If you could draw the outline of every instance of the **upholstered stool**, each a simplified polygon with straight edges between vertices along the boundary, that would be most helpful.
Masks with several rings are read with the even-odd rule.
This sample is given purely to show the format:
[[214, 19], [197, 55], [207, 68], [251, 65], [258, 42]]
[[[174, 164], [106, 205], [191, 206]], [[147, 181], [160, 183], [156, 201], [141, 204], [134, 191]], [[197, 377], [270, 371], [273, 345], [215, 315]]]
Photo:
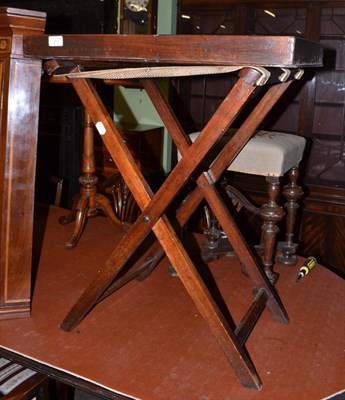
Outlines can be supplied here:
[[28, 400], [33, 398], [45, 400], [49, 399], [48, 381], [48, 377], [7, 359], [5, 358], [0, 358], [0, 398], [6, 400]]
[[[288, 172], [289, 183], [283, 188], [283, 194], [286, 200], [285, 208], [287, 212], [286, 227], [286, 240], [281, 247], [282, 253], [278, 258], [279, 262], [289, 265], [294, 265], [298, 259], [294, 256], [297, 245], [293, 242], [296, 214], [298, 206], [297, 202], [303, 195], [303, 190], [297, 183], [299, 173], [298, 166], [302, 158], [305, 146], [305, 138], [296, 135], [269, 131], [258, 131], [254, 137], [250, 139], [228, 168], [228, 171], [265, 176], [268, 186], [268, 201], [258, 209], [250, 204], [241, 196], [237, 190], [229, 185], [226, 185], [226, 191], [233, 201], [260, 215], [263, 221], [261, 246], [263, 251], [262, 260], [266, 274], [272, 283], [276, 282], [277, 274], [272, 270], [276, 243], [276, 238], [279, 230], [276, 224], [281, 221], [285, 214], [283, 209], [278, 203], [278, 198], [280, 194], [280, 178]], [[193, 142], [200, 133], [197, 132], [190, 135]], [[229, 140], [230, 134], [221, 140]]]

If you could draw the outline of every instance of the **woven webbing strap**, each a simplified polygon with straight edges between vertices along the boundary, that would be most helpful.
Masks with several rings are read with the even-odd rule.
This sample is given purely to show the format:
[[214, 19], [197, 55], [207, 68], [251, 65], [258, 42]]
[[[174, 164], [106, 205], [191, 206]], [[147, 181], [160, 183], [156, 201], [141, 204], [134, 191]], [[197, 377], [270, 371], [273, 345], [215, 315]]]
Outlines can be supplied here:
[[144, 67], [134, 68], [114, 69], [91, 71], [78, 72], [66, 74], [67, 77], [72, 78], [84, 78], [103, 79], [107, 80], [112, 79], [129, 79], [150, 78], [177, 77], [198, 75], [221, 74], [234, 72], [244, 67], [238, 66], [162, 66], [160, 67]]

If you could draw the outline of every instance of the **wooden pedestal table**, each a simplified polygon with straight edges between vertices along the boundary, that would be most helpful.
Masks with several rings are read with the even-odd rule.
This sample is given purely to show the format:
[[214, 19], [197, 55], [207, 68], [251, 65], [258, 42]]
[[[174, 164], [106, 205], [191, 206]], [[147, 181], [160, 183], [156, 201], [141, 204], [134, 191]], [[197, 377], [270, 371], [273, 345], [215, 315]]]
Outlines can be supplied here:
[[82, 175], [79, 179], [81, 186], [80, 191], [74, 196], [73, 201], [72, 208], [69, 214], [59, 219], [59, 222], [64, 225], [69, 223], [75, 221], [75, 225], [73, 233], [71, 237], [66, 243], [66, 248], [71, 249], [76, 246], [85, 226], [87, 218], [96, 216], [102, 212], [107, 216], [114, 225], [122, 226], [121, 222], [116, 216], [112, 208], [110, 200], [104, 195], [98, 192], [97, 184], [99, 180], [95, 174], [94, 135], [94, 129], [92, 121], [89, 114], [85, 111], [84, 116], [84, 140], [82, 162]]

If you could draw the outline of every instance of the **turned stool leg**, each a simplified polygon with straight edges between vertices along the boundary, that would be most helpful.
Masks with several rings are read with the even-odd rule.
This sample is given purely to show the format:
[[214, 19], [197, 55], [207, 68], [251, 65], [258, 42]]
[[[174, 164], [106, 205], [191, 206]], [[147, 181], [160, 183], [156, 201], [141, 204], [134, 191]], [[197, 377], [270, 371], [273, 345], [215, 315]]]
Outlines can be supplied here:
[[283, 244], [281, 249], [282, 253], [278, 258], [279, 262], [286, 265], [295, 265], [297, 262], [297, 258], [294, 254], [298, 245], [293, 242], [297, 210], [299, 206], [297, 202], [299, 200], [302, 198], [304, 193], [302, 188], [297, 184], [297, 182], [299, 175], [299, 170], [298, 165], [290, 170], [288, 174], [289, 178], [289, 183], [285, 186], [283, 190], [283, 194], [286, 200], [285, 206], [287, 211], [286, 228], [286, 240]]
[[263, 221], [262, 230], [262, 238], [263, 252], [262, 261], [266, 275], [273, 285], [278, 279], [278, 274], [273, 271], [274, 258], [276, 247], [277, 239], [276, 239], [279, 229], [276, 224], [284, 217], [284, 209], [276, 203], [280, 193], [280, 185], [279, 178], [275, 177], [265, 177], [268, 184], [268, 202], [260, 207], [260, 214]]
[[204, 209], [206, 218], [207, 228], [204, 232], [206, 239], [203, 245], [206, 249], [212, 250], [218, 248], [219, 246], [219, 241], [221, 234], [221, 232], [218, 227], [218, 222], [214, 215], [214, 213], [210, 210], [208, 206], [205, 206]]

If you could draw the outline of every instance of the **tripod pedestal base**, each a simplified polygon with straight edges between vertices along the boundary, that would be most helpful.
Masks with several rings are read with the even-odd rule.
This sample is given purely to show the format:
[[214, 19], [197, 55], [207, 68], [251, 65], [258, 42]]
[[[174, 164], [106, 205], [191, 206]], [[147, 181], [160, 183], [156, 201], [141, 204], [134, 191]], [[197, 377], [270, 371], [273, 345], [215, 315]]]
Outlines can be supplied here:
[[67, 215], [60, 218], [59, 222], [64, 225], [69, 223], [75, 221], [75, 225], [74, 230], [70, 238], [65, 245], [66, 248], [71, 249], [76, 246], [85, 226], [87, 218], [103, 214], [110, 219], [113, 224], [120, 226], [122, 225], [115, 215], [112, 208], [110, 200], [105, 196], [97, 192], [97, 187], [86, 190], [82, 188], [78, 194], [74, 196], [71, 212]]

